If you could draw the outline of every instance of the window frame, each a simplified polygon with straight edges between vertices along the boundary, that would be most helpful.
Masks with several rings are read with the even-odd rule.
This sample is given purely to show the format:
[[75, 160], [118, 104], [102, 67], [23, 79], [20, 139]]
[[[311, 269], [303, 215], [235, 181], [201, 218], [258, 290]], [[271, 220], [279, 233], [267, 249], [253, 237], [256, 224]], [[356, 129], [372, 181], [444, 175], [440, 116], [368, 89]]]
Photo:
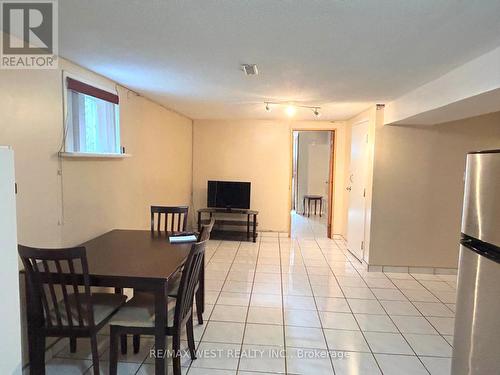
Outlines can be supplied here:
[[[115, 103], [109, 100], [99, 98], [99, 97], [68, 88], [68, 78], [79, 82], [89, 86], [97, 91], [103, 91], [111, 96], [116, 96], [118, 101], [118, 93], [116, 88], [105, 87], [89, 80], [64, 71], [62, 75], [63, 83], [63, 111], [64, 115], [63, 132], [63, 143], [61, 147], [61, 151], [62, 156], [93, 157], [110, 157], [131, 156], [126, 154], [122, 153], [121, 140], [120, 107], [119, 102]], [[114, 134], [115, 152], [101, 152], [81, 150], [75, 150], [74, 139], [74, 116], [79, 116], [79, 111], [76, 112], [72, 111], [73, 99], [81, 95], [86, 95], [110, 103], [114, 105]], [[78, 127], [79, 132], [81, 132], [81, 127]], [[74, 95], [75, 91], [79, 95]]]

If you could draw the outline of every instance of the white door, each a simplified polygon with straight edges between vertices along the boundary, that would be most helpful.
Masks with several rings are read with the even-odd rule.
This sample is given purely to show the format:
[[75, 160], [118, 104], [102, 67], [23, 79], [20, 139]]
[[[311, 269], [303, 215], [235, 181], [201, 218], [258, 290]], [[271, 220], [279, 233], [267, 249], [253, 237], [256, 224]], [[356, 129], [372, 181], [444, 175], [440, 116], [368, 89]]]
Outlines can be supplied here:
[[349, 193], [348, 222], [347, 233], [347, 244], [348, 248], [359, 260], [363, 260], [363, 252], [365, 240], [365, 224], [366, 210], [365, 199], [366, 177], [368, 158], [368, 121], [352, 126], [351, 156], [349, 177], [347, 189]]

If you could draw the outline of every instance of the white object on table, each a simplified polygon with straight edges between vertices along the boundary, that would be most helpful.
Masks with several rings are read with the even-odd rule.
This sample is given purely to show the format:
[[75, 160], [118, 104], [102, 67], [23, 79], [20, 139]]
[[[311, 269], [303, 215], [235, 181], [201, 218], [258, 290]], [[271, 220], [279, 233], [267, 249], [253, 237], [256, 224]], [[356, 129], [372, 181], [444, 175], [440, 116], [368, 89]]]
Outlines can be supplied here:
[[195, 242], [197, 241], [197, 237], [194, 235], [188, 235], [184, 236], [170, 236], [169, 238], [169, 242], [172, 243], [182, 243]]

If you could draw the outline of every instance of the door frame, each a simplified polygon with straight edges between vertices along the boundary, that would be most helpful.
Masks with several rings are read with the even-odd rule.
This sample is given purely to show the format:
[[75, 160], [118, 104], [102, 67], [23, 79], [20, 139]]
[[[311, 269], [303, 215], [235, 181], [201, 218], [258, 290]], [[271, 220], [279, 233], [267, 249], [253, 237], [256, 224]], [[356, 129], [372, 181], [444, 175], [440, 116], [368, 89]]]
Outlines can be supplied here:
[[335, 202], [334, 196], [335, 192], [335, 185], [334, 181], [335, 175], [335, 167], [337, 143], [337, 134], [336, 129], [320, 128], [292, 128], [290, 130], [290, 167], [289, 186], [288, 213], [289, 217], [288, 226], [288, 235], [291, 236], [291, 225], [292, 215], [291, 217], [292, 203], [293, 159], [293, 150], [294, 146], [293, 135], [294, 132], [316, 131], [324, 131], [329, 132], [331, 136], [330, 141], [329, 173], [328, 201], [327, 226], [327, 237], [331, 239], [333, 238], [333, 209]]

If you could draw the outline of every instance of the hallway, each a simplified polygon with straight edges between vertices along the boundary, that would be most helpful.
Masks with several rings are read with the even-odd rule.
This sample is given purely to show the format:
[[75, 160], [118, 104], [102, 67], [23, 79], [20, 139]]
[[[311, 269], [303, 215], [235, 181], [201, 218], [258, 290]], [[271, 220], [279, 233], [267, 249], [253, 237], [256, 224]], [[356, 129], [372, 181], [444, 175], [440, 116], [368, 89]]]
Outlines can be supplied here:
[[299, 214], [295, 211], [291, 211], [291, 238], [322, 238], [327, 237], [327, 217], [323, 214], [321, 218], [319, 215], [312, 215], [309, 217]]

